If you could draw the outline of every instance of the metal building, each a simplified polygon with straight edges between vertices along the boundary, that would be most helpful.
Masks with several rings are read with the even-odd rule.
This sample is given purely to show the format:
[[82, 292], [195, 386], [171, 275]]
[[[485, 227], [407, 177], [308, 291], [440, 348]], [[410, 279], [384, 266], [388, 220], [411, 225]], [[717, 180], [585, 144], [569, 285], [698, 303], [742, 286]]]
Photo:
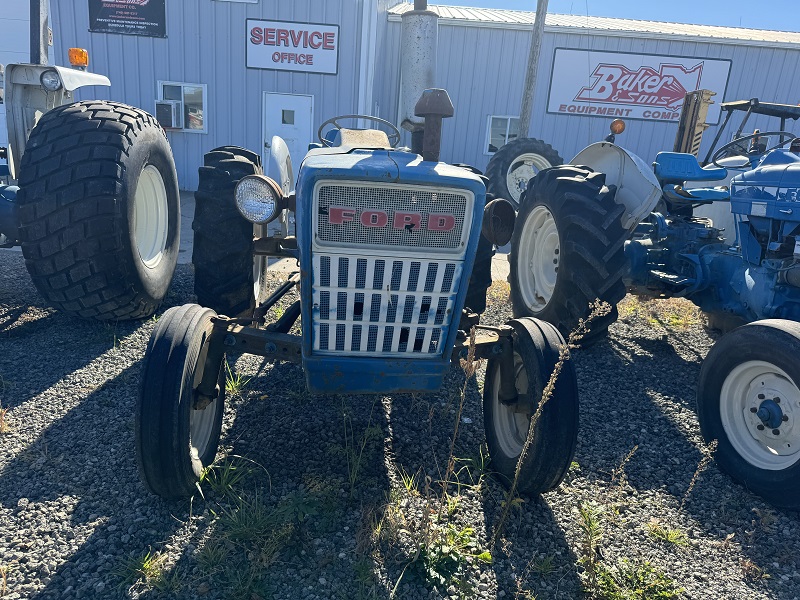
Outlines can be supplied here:
[[[168, 128], [182, 188], [193, 190], [204, 151], [229, 143], [263, 151], [275, 133], [287, 139], [296, 164], [324, 120], [337, 114], [371, 113], [397, 123], [398, 113], [401, 15], [414, 6], [397, 0], [162, 0], [51, 0], [55, 62], [65, 65], [68, 46], [88, 48], [93, 71], [110, 76], [112, 88], [81, 91], [81, 95], [121, 100], [155, 113]], [[542, 47], [530, 135], [551, 143], [566, 161], [585, 145], [604, 137], [611, 118], [622, 116], [629, 127], [617, 141], [650, 161], [657, 151], [672, 148], [677, 128], [678, 98], [693, 87], [707, 87], [716, 92], [715, 102], [754, 97], [774, 102], [798, 103], [800, 95], [795, 83], [800, 75], [800, 34], [580, 16], [548, 15]], [[485, 166], [496, 148], [515, 135], [534, 12], [430, 6], [440, 15], [437, 84], [449, 91], [457, 114], [444, 125], [442, 160]], [[97, 16], [116, 3], [129, 8], [137, 4], [163, 8], [163, 20], [134, 29]], [[704, 151], [716, 131], [713, 124], [705, 135]], [[747, 127], [766, 126], [754, 118]]]

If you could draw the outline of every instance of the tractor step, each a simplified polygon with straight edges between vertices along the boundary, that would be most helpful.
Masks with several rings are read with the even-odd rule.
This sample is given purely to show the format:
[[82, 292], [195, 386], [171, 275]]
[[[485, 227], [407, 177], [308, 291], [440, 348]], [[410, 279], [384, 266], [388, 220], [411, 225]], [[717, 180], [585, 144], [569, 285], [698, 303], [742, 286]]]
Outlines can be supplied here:
[[654, 270], [650, 270], [650, 275], [653, 279], [676, 286], [687, 287], [695, 284], [697, 280], [674, 273]]

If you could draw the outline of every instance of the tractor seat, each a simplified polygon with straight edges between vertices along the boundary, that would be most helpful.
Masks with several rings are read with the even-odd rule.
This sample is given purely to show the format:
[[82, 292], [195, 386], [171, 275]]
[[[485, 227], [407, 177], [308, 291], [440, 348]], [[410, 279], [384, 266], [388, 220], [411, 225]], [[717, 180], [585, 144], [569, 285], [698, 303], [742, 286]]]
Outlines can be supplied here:
[[723, 168], [701, 168], [695, 156], [687, 153], [667, 152], [661, 152], [656, 155], [656, 160], [653, 165], [656, 177], [662, 184], [679, 183], [687, 181], [716, 180], [724, 179], [727, 175], [727, 170]]
[[667, 184], [663, 186], [664, 196], [669, 200], [676, 202], [708, 203], [716, 201], [730, 201], [730, 191], [726, 188], [722, 187], [718, 188], [696, 188], [689, 190], [684, 189], [680, 184]]

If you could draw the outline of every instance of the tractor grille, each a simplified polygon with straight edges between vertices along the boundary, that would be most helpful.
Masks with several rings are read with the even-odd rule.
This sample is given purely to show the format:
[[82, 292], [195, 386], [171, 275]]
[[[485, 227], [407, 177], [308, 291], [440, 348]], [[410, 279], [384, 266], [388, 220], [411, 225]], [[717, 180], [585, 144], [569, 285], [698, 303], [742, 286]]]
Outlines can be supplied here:
[[[383, 184], [379, 187], [355, 182], [323, 182], [316, 187], [314, 212], [316, 237], [315, 242], [319, 245], [350, 248], [391, 247], [451, 254], [464, 252], [469, 232], [469, 222], [465, 225], [465, 216], [471, 216], [473, 201], [471, 193], [451, 189], [389, 184]], [[401, 216], [411, 214], [420, 224], [404, 225]], [[332, 218], [337, 210], [340, 214], [339, 219]], [[341, 218], [341, 211], [347, 211], [346, 218]]]
[[313, 289], [314, 318], [313, 351], [318, 354], [373, 356], [397, 355], [407, 358], [429, 358], [442, 353], [462, 270], [461, 261], [416, 260], [404, 258], [347, 256], [335, 254], [315, 254], [313, 261], [314, 280]]

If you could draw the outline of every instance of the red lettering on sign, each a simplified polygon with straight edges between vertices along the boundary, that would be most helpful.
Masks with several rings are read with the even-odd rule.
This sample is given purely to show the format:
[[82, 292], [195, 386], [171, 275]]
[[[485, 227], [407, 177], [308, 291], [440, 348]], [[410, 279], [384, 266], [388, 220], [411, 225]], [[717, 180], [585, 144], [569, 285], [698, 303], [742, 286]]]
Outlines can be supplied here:
[[355, 217], [355, 211], [350, 208], [334, 206], [330, 206], [328, 210], [328, 222], [331, 224], [343, 224], [346, 222], [352, 222]]
[[455, 227], [455, 219], [453, 215], [441, 213], [430, 213], [428, 220], [427, 229], [431, 231], [452, 231]]
[[252, 44], [261, 44], [263, 41], [263, 33], [260, 27], [254, 27], [251, 31], [251, 35], [250, 40]]
[[299, 48], [303, 35], [303, 31], [291, 30], [290, 32], [292, 43], [295, 48]]
[[279, 45], [289, 46], [289, 31], [284, 29], [278, 29], [276, 37], [276, 45], [281, 46]]
[[[310, 34], [309, 39], [309, 44], [311, 48], [315, 49], [319, 49], [322, 45], [322, 41], [323, 37], [322, 33], [318, 32], [319, 31], [315, 31]], [[320, 41], [315, 42], [315, 38]]]
[[422, 220], [422, 216], [420, 213], [396, 211], [394, 215], [393, 224], [394, 229], [405, 229], [412, 231], [421, 227]]
[[326, 32], [323, 36], [323, 49], [330, 50], [335, 50], [335, 34], [332, 32]]
[[275, 45], [275, 32], [276, 32], [274, 28], [264, 28], [264, 45]]

